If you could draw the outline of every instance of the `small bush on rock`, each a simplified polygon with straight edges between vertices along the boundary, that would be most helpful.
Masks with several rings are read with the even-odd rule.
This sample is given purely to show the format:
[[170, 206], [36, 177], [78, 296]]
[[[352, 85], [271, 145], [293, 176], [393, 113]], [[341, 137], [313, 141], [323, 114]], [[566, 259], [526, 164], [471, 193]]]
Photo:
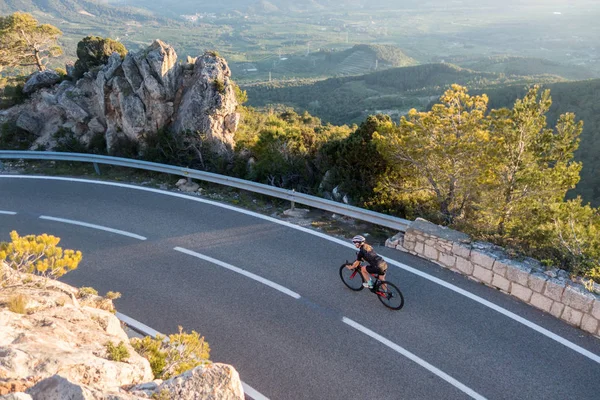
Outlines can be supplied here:
[[4, 260], [11, 268], [19, 272], [30, 273], [35, 273], [48, 278], [57, 278], [72, 270], [76, 269], [82, 258], [81, 252], [67, 249], [63, 251], [63, 248], [57, 246], [61, 238], [46, 234], [38, 235], [29, 235], [20, 237], [15, 230], [10, 233], [11, 242], [0, 242], [0, 260]]
[[138, 353], [149, 360], [152, 370], [156, 379], [169, 379], [170, 377], [178, 375], [197, 366], [209, 363], [209, 357], [210, 349], [208, 343], [197, 332], [185, 333], [180, 325], [179, 332], [168, 336], [159, 335], [155, 338], [147, 336], [142, 339], [136, 338], [131, 339], [131, 344]]
[[118, 345], [114, 345], [110, 340], [105, 346], [107, 351], [107, 358], [112, 361], [123, 362], [128, 359], [130, 355], [128, 350], [125, 344], [121, 341]]
[[78, 298], [83, 298], [91, 296], [97, 296], [98, 294], [97, 290], [91, 287], [81, 287], [78, 292], [77, 295]]
[[27, 314], [27, 298], [26, 296], [22, 294], [17, 294], [19, 295], [12, 296], [9, 300], [8, 305], [8, 309], [12, 312], [20, 314]]

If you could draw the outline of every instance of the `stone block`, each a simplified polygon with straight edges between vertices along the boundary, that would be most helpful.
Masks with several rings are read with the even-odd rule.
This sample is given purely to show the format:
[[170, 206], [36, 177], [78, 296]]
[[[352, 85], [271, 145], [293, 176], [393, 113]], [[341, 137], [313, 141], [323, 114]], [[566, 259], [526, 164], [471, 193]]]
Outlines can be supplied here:
[[565, 284], [559, 280], [551, 278], [546, 282], [546, 286], [543, 293], [546, 296], [558, 302], [562, 302], [562, 295], [565, 289]]
[[405, 246], [399, 245], [394, 248], [396, 249], [403, 252], [409, 252], [409, 250], [404, 247]]
[[439, 263], [445, 267], [451, 268], [455, 266], [456, 261], [456, 257], [452, 255], [449, 255], [444, 253], [440, 253], [439, 258]]
[[492, 269], [494, 273], [503, 277], [506, 277], [507, 265], [506, 263], [501, 260], [495, 260], [494, 264], [492, 268]]
[[515, 282], [523, 286], [528, 286], [529, 279], [531, 268], [515, 263], [513, 264], [508, 264], [506, 272], [506, 278], [513, 282]]
[[545, 287], [546, 282], [549, 278], [547, 276], [541, 273], [534, 273], [529, 276], [528, 283], [528, 287], [531, 289], [535, 292], [539, 293], [543, 293], [543, 291]]
[[413, 251], [415, 248], [415, 244], [417, 243], [413, 241], [409, 241], [405, 240], [404, 241], [402, 245], [403, 248], [409, 251]]
[[493, 275], [492, 284], [493, 286], [503, 291], [508, 292], [510, 291], [510, 286], [511, 282], [500, 275], [495, 274]]
[[460, 257], [456, 257], [456, 261], [455, 265], [457, 270], [461, 273], [468, 276], [468, 275], [472, 275], [474, 267], [472, 263], [468, 260]]
[[422, 255], [424, 252], [424, 244], [421, 242], [416, 242], [414, 249], [414, 252], [420, 255]]
[[432, 238], [429, 238], [425, 240], [425, 245], [428, 246], [432, 247], [436, 247], [437, 243], [437, 241], [436, 240]]
[[552, 305], [550, 312], [552, 315], [558, 318], [560, 318], [565, 307], [562, 303], [558, 302], [555, 301]]
[[432, 260], [438, 260], [438, 251], [433, 247], [426, 244], [424, 247], [424, 256], [429, 259]]
[[566, 306], [562, 314], [561, 319], [572, 325], [579, 327], [581, 324], [583, 313], [570, 307]]
[[600, 320], [600, 301], [596, 295], [596, 298], [593, 304], [592, 309], [592, 316], [597, 319]]
[[562, 297], [562, 302], [567, 306], [585, 313], [589, 312], [594, 301], [594, 297], [590, 292], [586, 292], [584, 288], [575, 286], [567, 286], [564, 291]]
[[393, 240], [389, 238], [385, 240], [385, 247], [394, 248], [395, 248], [400, 245], [400, 241], [397, 239]]
[[581, 325], [581, 329], [590, 333], [595, 334], [598, 329], [599, 325], [599, 321], [595, 318], [588, 314], [585, 314], [582, 319]]
[[510, 294], [516, 297], [525, 302], [529, 303], [533, 293], [533, 291], [527, 287], [521, 285], [514, 282], [512, 282]]
[[474, 265], [473, 274], [473, 276], [482, 282], [483, 282], [487, 284], [491, 284], [493, 275], [493, 272], [490, 270], [482, 267], [478, 265]]
[[550, 312], [552, 305], [553, 301], [547, 297], [544, 296], [538, 293], [534, 292], [530, 300], [530, 304], [534, 306], [535, 307], [547, 312]]
[[469, 235], [453, 230], [452, 229], [434, 224], [421, 218], [417, 218], [415, 221], [411, 222], [411, 225], [409, 229], [425, 234], [444, 239], [449, 241], [456, 242], [460, 242], [467, 243], [471, 241], [471, 239]]
[[482, 253], [476, 250], [472, 249], [471, 251], [470, 258], [473, 263], [478, 265], [486, 269], [491, 270], [493, 266], [495, 259], [491, 255]]
[[471, 250], [470, 246], [468, 245], [457, 242], [453, 242], [452, 246], [452, 250], [453, 254], [460, 257], [467, 258], [470, 256]]

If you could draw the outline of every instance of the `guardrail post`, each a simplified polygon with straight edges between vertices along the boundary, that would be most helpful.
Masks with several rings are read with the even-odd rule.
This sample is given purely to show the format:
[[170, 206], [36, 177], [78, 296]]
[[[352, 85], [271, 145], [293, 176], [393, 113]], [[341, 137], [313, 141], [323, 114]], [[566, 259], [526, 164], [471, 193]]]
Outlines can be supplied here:
[[97, 175], [101, 175], [101, 174], [98, 164], [94, 162], [93, 164], [95, 171]]
[[[295, 204], [294, 200], [292, 200], [291, 203], [291, 210], [294, 210], [295, 206]], [[292, 189], [292, 197], [294, 192], [295, 194], [295, 191], [296, 190]], [[291, 198], [293, 199], [293, 197]]]

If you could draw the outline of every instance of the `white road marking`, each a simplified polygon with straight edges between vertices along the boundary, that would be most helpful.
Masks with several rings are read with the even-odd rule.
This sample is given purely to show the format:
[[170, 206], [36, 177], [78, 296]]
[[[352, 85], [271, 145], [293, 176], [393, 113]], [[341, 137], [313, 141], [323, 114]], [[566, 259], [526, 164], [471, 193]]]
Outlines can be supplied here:
[[255, 274], [213, 258], [187, 249], [179, 247], [175, 247], [174, 250], [199, 258], [227, 269], [245, 276], [249, 278], [271, 287], [283, 293], [296, 299], [300, 299], [301, 297], [298, 293], [294, 292], [289, 289], [274, 282], [261, 277]]
[[54, 221], [59, 222], [81, 226], [105, 231], [141, 240], [145, 240], [148, 238], [129, 232], [115, 229], [99, 225], [92, 224], [80, 221], [66, 219], [48, 216], [40, 216], [39, 219]]
[[[265, 220], [307, 233], [341, 245], [350, 248], [354, 250], [354, 246], [348, 242], [307, 228], [283, 221], [251, 211], [242, 209], [213, 201], [179, 193], [174, 193], [163, 190], [120, 183], [89, 180], [77, 178], [71, 178], [40, 176], [8, 175], [0, 175], [0, 178], [17, 179], [31, 179], [54, 180], [66, 181], [113, 186], [155, 193], [190, 200], [223, 208]], [[464, 296], [482, 305], [500, 313], [569, 348], [586, 357], [600, 364], [600, 356], [597, 355], [551, 332], [544, 328], [484, 299], [458, 287], [409, 266], [386, 257], [383, 257], [388, 263], [430, 281]]]
[[269, 399], [244, 382], [242, 382], [242, 386], [244, 390], [244, 393], [250, 397], [255, 400], [269, 400]]
[[18, 214], [16, 212], [8, 211], [0, 210], [0, 214], [9, 215], [14, 215]]
[[[154, 338], [158, 335], [167, 336], [162, 334], [154, 329], [130, 317], [119, 312], [116, 312], [116, 317], [130, 327], [139, 332], [145, 335], [150, 336]], [[241, 381], [244, 393], [250, 397], [255, 400], [270, 400], [266, 397], [247, 384], [245, 382]]]
[[487, 399], [444, 372], [400, 346], [394, 343], [380, 335], [365, 327], [348, 318], [344, 317], [341, 320], [348, 325], [369, 336], [409, 359], [418, 364], [432, 373], [454, 386], [474, 399], [481, 400]]

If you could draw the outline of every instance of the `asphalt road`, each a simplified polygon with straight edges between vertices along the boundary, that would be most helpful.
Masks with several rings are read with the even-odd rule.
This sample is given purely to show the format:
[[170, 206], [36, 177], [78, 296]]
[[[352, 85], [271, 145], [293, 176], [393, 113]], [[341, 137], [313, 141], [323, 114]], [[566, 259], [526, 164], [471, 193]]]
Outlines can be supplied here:
[[[354, 258], [354, 249], [317, 235], [224, 206], [214, 205], [161, 193], [100, 184], [41, 179], [22, 179], [0, 176], [0, 241], [8, 240], [11, 229], [22, 235], [48, 233], [60, 237], [62, 247], [81, 250], [84, 256], [79, 268], [61, 279], [75, 286], [92, 286], [102, 294], [109, 290], [122, 292], [123, 297], [115, 302], [120, 312], [166, 334], [177, 331], [178, 325], [200, 332], [210, 344], [212, 361], [234, 364], [243, 381], [270, 399], [457, 399], [477, 398], [498, 399], [598, 399], [600, 391], [600, 341], [552, 317], [500, 293], [410, 255], [386, 248], [378, 248], [379, 253], [483, 298], [559, 336], [559, 342], [462, 294], [392, 265], [387, 278], [402, 288], [407, 303], [401, 311], [389, 311], [369, 291], [353, 292], [344, 287], [337, 272], [342, 261]], [[123, 231], [113, 232], [41, 218], [40, 216], [67, 219]], [[299, 295], [298, 299], [260, 282], [257, 277], [269, 280]], [[592, 353], [592, 358], [565, 346], [567, 342]], [[204, 260], [173, 249], [177, 247], [203, 255]], [[125, 231], [147, 239], [124, 236]], [[230, 270], [219, 262], [241, 270]]]

